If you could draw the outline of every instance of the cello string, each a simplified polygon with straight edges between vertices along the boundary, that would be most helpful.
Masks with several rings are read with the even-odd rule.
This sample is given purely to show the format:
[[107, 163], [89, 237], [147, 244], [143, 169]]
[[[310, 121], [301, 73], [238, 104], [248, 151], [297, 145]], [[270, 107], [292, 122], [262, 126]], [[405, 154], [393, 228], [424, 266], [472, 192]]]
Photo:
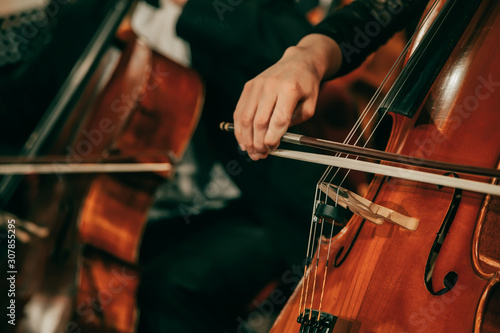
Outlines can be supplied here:
[[[333, 166], [328, 166], [323, 175], [318, 182], [316, 186], [312, 220], [311, 223], [314, 223], [315, 216], [316, 204], [321, 201], [321, 197], [323, 193], [320, 189], [320, 184], [326, 179], [333, 169]], [[365, 108], [362, 114], [351, 129], [343, 143], [348, 143], [354, 136], [363, 119], [365, 118], [368, 112], [369, 108]], [[302, 285], [301, 298], [299, 302], [299, 317], [302, 312], [301, 310], [302, 296], [304, 293], [304, 288], [306, 289], [305, 293], [304, 308], [305, 312], [309, 285], [309, 272], [307, 276], [306, 283]], [[318, 250], [317, 251], [318, 257], [315, 269], [315, 277], [312, 289], [311, 300], [311, 309], [313, 305], [314, 294], [316, 282], [317, 272], [321, 247], [318, 246]], [[313, 251], [316, 237], [316, 228], [313, 235], [310, 232], [308, 243], [313, 245], [308, 248], [307, 260], [309, 260], [310, 256], [309, 250]], [[333, 230], [333, 225], [331, 231], [329, 248], [330, 250], [331, 241]], [[326, 277], [326, 270], [325, 272], [322, 290], [324, 290], [324, 284]], [[320, 298], [320, 308], [323, 300], [323, 292]], [[328, 197], [328, 192], [326, 192], [324, 201], [326, 202]], [[332, 178], [332, 180], [339, 171], [338, 167]], [[376, 93], [379, 94], [382, 88], [379, 87]], [[372, 100], [374, 100], [378, 97], [372, 97], [371, 104], [373, 104]], [[337, 157], [341, 155], [339, 152], [334, 155]], [[329, 256], [329, 250], [326, 256]], [[312, 315], [311, 311], [309, 320]], [[323, 231], [323, 224], [321, 229]], [[321, 237], [322, 232], [320, 234]]]
[[[396, 60], [370, 100], [355, 124], [344, 141], [344, 143], [349, 143], [361, 126], [378, 99], [389, 80], [394, 74], [397, 67], [401, 62], [409, 47], [412, 39], [405, 45], [403, 50]], [[326, 281], [328, 270], [328, 265], [333, 237], [333, 225], [330, 232], [329, 242], [325, 264], [325, 269], [321, 291], [320, 302], [318, 317], [320, 316]], [[363, 136], [364, 133], [369, 126], [373, 121], [377, 115], [374, 111], [369, 120], [359, 134], [353, 145], [357, 145]], [[327, 183], [329, 184], [333, 183], [334, 179], [342, 168], [337, 168], [335, 172]], [[344, 183], [350, 171], [348, 170], [340, 183], [340, 187]], [[366, 147], [372, 134], [371, 134], [362, 147]], [[330, 187], [328, 185], [325, 197], [327, 198]], [[331, 167], [327, 169], [330, 172], [333, 168]], [[338, 152], [335, 156], [341, 156]], [[337, 197], [338, 195], [339, 187], [337, 189]], [[350, 157], [347, 154], [345, 158]], [[335, 201], [335, 206], [337, 205], [337, 201]], [[317, 186], [322, 182], [320, 181]], [[316, 190], [320, 191], [319, 188]]]
[[[401, 62], [408, 49], [412, 39], [405, 45], [403, 50], [396, 60], [383, 80], [371, 98], [353, 127], [348, 134], [346, 138], [343, 143], [348, 144], [363, 124], [363, 119], [364, 121], [380, 96], [388, 81], [394, 74], [397, 67]], [[376, 112], [372, 112], [372, 116], [371, 117], [359, 134], [353, 145], [357, 145], [363, 136], [366, 130], [378, 114]], [[333, 183], [334, 179], [339, 172], [341, 168], [337, 168], [336, 172], [330, 177], [330, 181], [326, 182], [329, 184]], [[371, 137], [371, 134], [363, 146], [365, 148]], [[344, 181], [347, 176], [347, 173], [344, 177]], [[348, 158], [349, 154], [344, 157]], [[334, 156], [341, 156], [338, 154]]]
[[[344, 139], [344, 144], [351, 140], [354, 135], [355, 131], [357, 131], [366, 117], [369, 111], [373, 106], [380, 95], [383, 89], [386, 85], [390, 77], [392, 77], [397, 67], [402, 62], [415, 38], [417, 33], [427, 21], [437, 5], [438, 1], [435, 0], [428, 11], [417, 27], [401, 53], [398, 57], [379, 87], [377, 89], [373, 97], [372, 97], [345, 140]], [[328, 271], [329, 260], [331, 249], [331, 245], [333, 241], [333, 224], [330, 233], [329, 242], [325, 264], [325, 269], [322, 286], [318, 314], [318, 321], [321, 314], [321, 310]], [[371, 139], [375, 132], [386, 115], [393, 101], [384, 112], [374, 127], [364, 144], [363, 147], [365, 147]], [[364, 127], [354, 144], [356, 146], [370, 124], [374, 120], [377, 115], [377, 112], [373, 112], [369, 122]], [[342, 186], [350, 173], [350, 169], [346, 171], [346, 172], [337, 189], [337, 196], [340, 186]], [[334, 174], [330, 179], [329, 184], [331, 184], [341, 168], [338, 168]], [[332, 167], [327, 168], [327, 173], [331, 173]], [[399, 95], [401, 88], [396, 92], [396, 96]], [[378, 105], [381, 106], [385, 99]], [[324, 193], [327, 198], [329, 193]], [[347, 154], [345, 158], [350, 157]], [[335, 201], [335, 205], [337, 205], [337, 201]], [[317, 184], [317, 191], [319, 190]], [[356, 157], [357, 160], [360, 157]]]
[[[384, 110], [382, 115], [379, 118], [372, 131], [369, 135], [365, 143], [362, 147], [365, 148], [367, 144], [372, 138], [378, 128], [390, 109], [394, 101], [394, 98], [389, 104], [389, 106]], [[411, 42], [414, 40], [415, 34], [413, 34], [409, 41], [406, 45], [403, 51], [400, 55], [397, 60], [398, 64], [402, 59], [402, 55], [407, 52]], [[430, 15], [432, 11], [437, 4], [436, 0], [429, 11], [429, 14], [422, 20], [422, 24], [417, 27], [416, 32], [420, 29], [421, 25], [423, 25]], [[400, 86], [395, 95], [396, 98], [399, 95], [402, 88], [407, 82], [408, 78], [407, 76]], [[343, 184], [351, 170], [347, 170], [346, 174], [340, 183], [339, 186]], [[418, 55], [417, 62], [421, 59], [422, 55]], [[375, 112], [370, 120], [370, 123], [376, 115]], [[385, 98], [380, 104], [381, 105], [385, 103]], [[427, 49], [428, 45], [424, 45], [425, 49]], [[355, 160], [359, 160], [359, 157], [356, 157]], [[363, 133], [366, 129], [366, 126], [363, 130]], [[355, 144], [357, 144], [357, 140]]]
[[[368, 115], [389, 79], [395, 71], [396, 67], [402, 59], [402, 55], [400, 55], [397, 60], [392, 66], [388, 74], [383, 80], [380, 86], [379, 86], [360, 116], [357, 120], [344, 140], [343, 143], [347, 144], [354, 136]], [[325, 171], [325, 172], [316, 185], [316, 191], [313, 210], [313, 219], [315, 215], [316, 204], [320, 201], [323, 193], [320, 189], [320, 185], [332, 172], [333, 167], [329, 166]], [[367, 127], [371, 122], [376, 114], [374, 114], [363, 130], [362, 130], [354, 144], [355, 145], [358, 143]], [[314, 240], [316, 239], [316, 233], [309, 236], [309, 244], [314, 244]], [[335, 172], [331, 177], [331, 180], [327, 183], [332, 183], [334, 178], [339, 172], [341, 168], [337, 168]], [[330, 251], [331, 245], [331, 241], [333, 233], [333, 227], [331, 228], [330, 243], [328, 248]], [[306, 300], [307, 298], [307, 290], [309, 286], [309, 279], [308, 277], [306, 287]], [[326, 202], [328, 197], [328, 193], [324, 193], [325, 197], [324, 201]], [[341, 153], [336, 153], [334, 156], [339, 157]], [[322, 303], [323, 293], [320, 299], [320, 304]], [[308, 259], [310, 256], [309, 251], [310, 247], [308, 247]], [[318, 247], [318, 259], [319, 255], [320, 247]], [[314, 294], [315, 286], [313, 286], [313, 296]], [[327, 262], [329, 255], [329, 251], [328, 251], [327, 258]], [[299, 304], [299, 314], [301, 312]], [[301, 297], [300, 304], [302, 301], [302, 295]], [[404, 48], [407, 49], [408, 45]], [[324, 278], [326, 280], [326, 274]], [[311, 301], [311, 307], [312, 305], [312, 299]], [[343, 178], [347, 177], [347, 175]]]
[[[373, 106], [380, 95], [388, 80], [393, 74], [397, 65], [401, 62], [415, 36], [415, 33], [407, 43], [403, 51], [398, 58], [381, 84], [363, 112], [343, 142], [346, 143], [352, 138], [366, 117], [369, 111]], [[317, 202], [321, 200], [321, 192], [318, 185], [327, 178], [332, 171], [333, 167], [329, 166], [325, 171], [325, 172], [318, 182], [316, 189], [311, 225], [308, 243], [307, 258], [310, 258], [310, 252], [314, 245], [313, 239], [316, 239], [316, 230], [312, 234], [312, 225]], [[355, 144], [357, 144], [364, 133], [376, 115], [376, 113], [374, 113], [369, 121], [360, 134]], [[419, 31], [421, 26], [426, 22], [432, 11], [432, 8], [426, 15], [415, 31]], [[302, 303], [302, 297], [305, 287], [306, 291], [306, 300], [307, 298], [307, 291], [309, 283], [309, 278], [307, 278], [306, 287], [303, 282], [300, 302]], [[366, 142], [364, 146], [367, 144], [380, 123], [382, 121], [380, 120]], [[336, 172], [331, 178], [330, 183], [333, 182], [334, 177], [336, 176], [340, 169], [341, 168], [337, 168]], [[331, 245], [333, 228], [332, 227], [329, 248], [330, 251]], [[348, 171], [341, 182], [343, 184], [349, 172]], [[432, 7], [433, 9], [436, 4], [436, 0], [432, 6]], [[386, 111], [381, 118], [383, 118], [387, 112]], [[299, 316], [301, 308], [299, 304]], [[327, 256], [327, 262], [329, 255], [329, 250]], [[307, 268], [305, 264], [305, 275]], [[321, 301], [323, 297], [323, 293], [322, 292]], [[338, 152], [335, 156], [339, 156]], [[327, 199], [327, 194], [325, 194]], [[318, 248], [319, 253], [320, 248]]]
[[[324, 293], [326, 282], [327, 275], [328, 271], [329, 256], [330, 256], [332, 240], [333, 236], [334, 225], [335, 221], [332, 221], [332, 226], [330, 232], [329, 243], [327, 253], [327, 257], [325, 261], [325, 268], [323, 276], [323, 280], [321, 290], [319, 305], [318, 310], [318, 314], [317, 321], [319, 322], [321, 314], [321, 310], [323, 302]], [[337, 191], [337, 196], [335, 202], [335, 207], [337, 207], [338, 203], [338, 197], [340, 189], [338, 186]], [[330, 187], [328, 187], [326, 192], [325, 194], [328, 198], [329, 190], [330, 192]]]
[[[314, 226], [314, 233], [313, 230], [313, 224], [315, 227], [315, 217], [316, 204], [319, 200], [319, 195], [321, 195], [321, 192], [318, 193], [318, 185], [316, 188], [312, 211], [310, 227], [307, 249], [306, 254], [306, 258], [304, 264], [303, 282], [302, 283], [301, 294], [299, 302], [299, 318], [302, 312], [302, 304], [305, 292], [306, 295], [304, 301], [304, 312], [306, 308], [307, 291], [309, 284], [309, 270], [308, 270], [311, 253], [314, 253], [314, 241], [316, 233], [316, 229]], [[334, 166], [328, 166], [323, 174], [320, 178], [320, 181], [325, 178], [328, 173]]]
[[[365, 108], [358, 121], [354, 126], [357, 126], [355, 130], [360, 129], [361, 121], [365, 119], [369, 112], [373, 107], [389, 80], [394, 74], [396, 69], [401, 63], [406, 55], [411, 44], [415, 38], [416, 34], [415, 32], [408, 41], [400, 54], [379, 87], [378, 87], [376, 91]], [[386, 115], [389, 108], [387, 108], [379, 118], [378, 121], [372, 130], [362, 147], [365, 148]], [[377, 113], [372, 111], [372, 115], [362, 130], [357, 139], [352, 145], [357, 145], [370, 124], [377, 118]], [[429, 15], [425, 17], [416, 29], [416, 33], [420, 29], [422, 25], [426, 23]], [[349, 172], [348, 171], [341, 182], [339, 186], [343, 184]], [[353, 137], [354, 127], [349, 134], [350, 135], [349, 140]], [[330, 185], [333, 181], [333, 176], [329, 183]], [[385, 102], [383, 101], [379, 103], [379, 106]], [[396, 97], [399, 93], [400, 89], [396, 95]], [[345, 157], [349, 157], [349, 153]], [[432, 5], [435, 6], [436, 2]]]
[[[304, 310], [305, 312], [309, 286], [310, 274], [310, 270], [307, 268], [310, 268], [310, 264], [312, 261], [311, 253], [312, 253], [313, 253], [314, 242], [311, 242], [311, 239], [309, 239], [310, 243], [312, 247], [311, 252], [310, 254], [309, 252], [310, 248], [308, 247], [308, 254], [306, 258], [305, 266], [304, 281], [302, 285], [301, 296], [301, 298], [299, 304], [299, 316], [301, 312], [301, 308], [300, 304], [302, 304], [302, 297], [304, 294]], [[311, 223], [311, 230], [314, 229], [314, 230], [313, 234], [316, 235], [317, 222], [316, 224], [317, 218], [313, 216], [313, 220]]]
[[[313, 292], [311, 294], [311, 299], [310, 306], [311, 310], [313, 308], [314, 294], [317, 278], [318, 268], [320, 260], [320, 246], [318, 246], [317, 256], [315, 266], [315, 272], [313, 284], [312, 288]], [[324, 218], [318, 218], [320, 224], [321, 222], [320, 238], [323, 233], [324, 224], [325, 224]], [[312, 316], [312, 310], [310, 313], [310, 320]]]
[[[401, 54], [396, 61], [392, 66], [389, 71], [389, 72], [383, 80], [370, 100], [344, 140], [343, 143], [347, 144], [354, 136], [363, 123], [363, 121], [368, 115], [371, 108], [372, 108], [388, 81], [395, 71], [396, 67], [400, 63], [403, 54]], [[332, 165], [326, 169], [324, 174], [317, 183], [317, 186], [315, 198], [315, 203], [319, 201], [318, 197], [322, 197], [321, 196], [323, 192], [319, 188], [320, 184], [326, 179], [333, 169]], [[354, 145], [358, 143], [367, 127], [371, 122], [374, 117], [373, 115], [368, 123], [360, 134]], [[336, 176], [340, 169], [338, 167], [335, 173], [332, 177], [331, 175], [332, 180]], [[336, 153], [334, 156], [338, 157], [342, 154]], [[325, 202], [328, 197], [325, 193]], [[409, 44], [406, 45], [405, 50], [407, 49]]]
[[[373, 107], [383, 88], [387, 83], [388, 79], [394, 74], [396, 68], [404, 59], [411, 45], [415, 39], [417, 34], [423, 26], [426, 24], [439, 1], [438, 0], [434, 0], [429, 10], [418, 25], [415, 30], [411, 37], [406, 44], [400, 55], [398, 57], [395, 63], [391, 68], [388, 74], [384, 79], [381, 85], [377, 90], [374, 96], [370, 101], [365, 111], [369, 111], [367, 109]], [[392, 100], [379, 118], [376, 124], [369, 135], [366, 141], [362, 147], [365, 148], [368, 143], [371, 139], [390, 109], [394, 100]], [[360, 135], [354, 144], [357, 145], [362, 135], [367, 129], [369, 124], [377, 117], [377, 113], [373, 112], [371, 119], [362, 131]], [[395, 96], [399, 96], [400, 92], [402, 88], [408, 78], [405, 78], [405, 80], [396, 93]], [[386, 97], [378, 104], [377, 110], [380, 109], [380, 105], [384, 104]], [[420, 54], [419, 57], [417, 60], [420, 60], [421, 56]]]
[[[414, 33], [406, 44], [403, 50], [396, 60], [394, 65], [393, 65], [388, 73], [363, 112], [361, 116], [365, 117], [371, 107], [372, 108], [388, 81], [388, 80], [394, 73], [396, 68], [401, 62], [408, 51], [409, 48], [416, 37], [417, 33], [428, 20], [431, 14], [437, 5], [438, 1], [434, 0], [434, 1], [429, 10], [416, 28]], [[368, 143], [371, 139], [392, 105], [393, 101], [391, 101], [388, 107], [385, 109], [383, 114], [379, 117], [378, 121], [371, 132], [368, 138], [362, 147], [365, 148]], [[359, 142], [369, 125], [376, 117], [378, 113], [373, 112], [371, 118], [361, 132], [354, 144], [355, 146]], [[348, 175], [351, 170], [347, 170], [346, 174], [338, 186], [342, 186]], [[340, 168], [338, 168], [337, 171], [328, 184], [331, 184], [335, 175], [339, 172]], [[401, 90], [401, 85], [395, 95], [398, 96]], [[380, 102], [378, 108], [385, 102], [385, 97], [384, 100]], [[350, 157], [348, 153], [345, 157], [346, 158]], [[406, 83], [407, 77], [406, 80], [402, 83]], [[357, 161], [358, 157], [355, 158]]]
[[[415, 38], [417, 33], [421, 28], [428, 20], [431, 15], [434, 11], [439, 1], [435, 0], [419, 25], [402, 53], [407, 54], [410, 43], [412, 43]], [[394, 99], [390, 101], [389, 106], [384, 111], [382, 115], [369, 136], [366, 142], [369, 142], [377, 129], [378, 129], [380, 124], [387, 114], [391, 107], [394, 101]], [[400, 85], [398, 91], [396, 92], [396, 96], [399, 95], [403, 85], [406, 85], [407, 78], [406, 77], [402, 85]], [[347, 177], [351, 170], [348, 170], [341, 183], [340, 182], [340, 187], [344, 183]], [[351, 304], [353, 298], [353, 294], [351, 293], [348, 299]], [[330, 237], [330, 245], [332, 240]], [[420, 58], [416, 59], [420, 61]], [[326, 279], [326, 273], [325, 275], [325, 281]], [[401, 56], [398, 60], [400, 61]], [[388, 97], [386, 96], [384, 100]], [[382, 105], [384, 101], [380, 104]], [[358, 157], [355, 158], [358, 159]]]

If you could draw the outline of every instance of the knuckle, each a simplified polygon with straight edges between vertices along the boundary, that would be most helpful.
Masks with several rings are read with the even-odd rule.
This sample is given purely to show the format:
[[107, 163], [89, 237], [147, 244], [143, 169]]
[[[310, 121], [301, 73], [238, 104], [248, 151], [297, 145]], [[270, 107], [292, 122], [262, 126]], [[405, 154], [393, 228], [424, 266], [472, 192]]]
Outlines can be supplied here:
[[262, 144], [261, 144], [257, 147], [255, 147], [255, 151], [260, 154], [263, 154], [267, 152], [268, 150], [269, 149]]
[[247, 91], [251, 90], [254, 84], [255, 79], [248, 81], [244, 84], [243, 91]]
[[241, 109], [237, 106], [233, 114], [233, 122], [235, 123], [239, 123], [239, 122], [241, 118], [241, 111], [238, 109]]
[[254, 125], [256, 129], [266, 129], [268, 125], [268, 119], [265, 117], [256, 117], [255, 120]]
[[242, 115], [238, 117], [239, 119], [239, 123], [240, 123], [242, 127], [251, 127], [253, 125], [253, 121], [251, 116], [247, 115]]
[[265, 82], [263, 82], [264, 84], [264, 86], [274, 88], [272, 87], [276, 87], [280, 85], [281, 81], [279, 78], [273, 76], [269, 76], [264, 79]]
[[280, 128], [287, 127], [289, 123], [289, 117], [288, 117], [282, 112], [276, 112], [273, 116], [273, 123], [274, 127]]
[[284, 90], [289, 92], [296, 93], [300, 92], [301, 90], [300, 84], [296, 81], [285, 81], [282, 85]]
[[278, 139], [270, 138], [265, 138], [264, 143], [265, 146], [268, 147], [273, 147], [273, 148], [278, 146], [280, 142]]

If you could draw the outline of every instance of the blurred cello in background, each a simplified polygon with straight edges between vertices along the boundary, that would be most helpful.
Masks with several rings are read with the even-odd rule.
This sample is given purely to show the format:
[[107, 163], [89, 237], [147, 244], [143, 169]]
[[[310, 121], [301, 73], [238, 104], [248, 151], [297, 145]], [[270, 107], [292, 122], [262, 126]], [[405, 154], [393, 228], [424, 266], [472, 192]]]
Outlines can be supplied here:
[[[133, 1], [118, 1], [112, 9], [65, 83], [55, 101], [30, 138], [30, 147], [23, 152], [26, 160], [32, 160], [35, 155], [45, 155], [43, 161], [51, 163], [54, 168], [54, 175], [32, 175], [22, 178], [14, 176], [3, 178], [3, 202], [5, 208], [22, 205], [23, 209], [16, 211], [20, 218], [32, 221], [49, 232], [48, 237], [41, 239], [33, 237], [25, 244], [18, 244], [17, 272], [17, 327], [6, 326], [9, 330], [28, 332], [135, 332], [138, 315], [135, 299], [141, 271], [137, 265], [138, 253], [148, 209], [152, 202], [155, 189], [171, 175], [173, 162], [181, 158], [199, 118], [204, 92], [203, 85], [195, 72], [175, 63], [153, 51], [131, 31], [127, 19], [123, 20]], [[81, 174], [66, 174], [70, 168], [66, 163], [90, 163], [100, 162], [103, 171], [97, 175]], [[135, 173], [116, 173], [105, 164], [110, 161], [134, 165]], [[162, 172], [150, 172], [147, 165], [162, 165]], [[117, 27], [121, 23], [116, 40], [113, 40]]]
[[[336, 236], [320, 236], [316, 250], [307, 256], [306, 274], [274, 324], [272, 332], [498, 332], [500, 328], [500, 239], [499, 235], [500, 207], [498, 196], [486, 195], [459, 189], [376, 175], [369, 188], [366, 198], [375, 203], [420, 221], [416, 230], [409, 230], [393, 224], [372, 224], [359, 215], [353, 216]], [[499, 170], [500, 133], [497, 129], [500, 121], [497, 108], [500, 103], [500, 67], [496, 62], [500, 54], [497, 37], [500, 32], [500, 3], [496, 1], [471, 2], [460, 0], [430, 1], [426, 15], [410, 48], [412, 55], [378, 110], [383, 113], [391, 112], [393, 127], [386, 151], [408, 156]], [[338, 187], [322, 182], [317, 188], [330, 190], [330, 198], [335, 199]], [[444, 175], [468, 179], [482, 179], [450, 170]], [[315, 226], [323, 225], [326, 219], [316, 211]], [[497, 184], [498, 178], [489, 178], [487, 182]], [[407, 168], [420, 170], [418, 164]]]

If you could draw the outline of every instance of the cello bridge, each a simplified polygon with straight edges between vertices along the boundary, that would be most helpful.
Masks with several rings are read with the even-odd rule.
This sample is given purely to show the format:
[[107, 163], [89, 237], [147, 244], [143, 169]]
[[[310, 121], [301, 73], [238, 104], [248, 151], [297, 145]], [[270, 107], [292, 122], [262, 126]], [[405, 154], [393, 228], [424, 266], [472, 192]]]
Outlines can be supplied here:
[[318, 333], [330, 333], [333, 329], [337, 320], [336, 316], [329, 314], [325, 312], [320, 312], [317, 310], [305, 309], [303, 313], [297, 318], [297, 322], [301, 324], [301, 327], [299, 333], [307, 333], [311, 332]]

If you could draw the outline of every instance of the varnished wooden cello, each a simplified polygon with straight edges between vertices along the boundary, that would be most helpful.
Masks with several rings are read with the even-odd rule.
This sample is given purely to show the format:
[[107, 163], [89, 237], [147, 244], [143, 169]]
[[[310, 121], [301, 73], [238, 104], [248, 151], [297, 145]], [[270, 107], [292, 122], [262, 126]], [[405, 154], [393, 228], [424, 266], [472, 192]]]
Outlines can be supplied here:
[[[381, 225], [370, 223], [361, 216], [355, 215], [335, 237], [321, 237], [316, 252], [310, 251], [306, 273], [299, 286], [274, 324], [272, 332], [494, 332], [500, 328], [498, 309], [500, 301], [499, 209], [498, 196], [484, 195], [469, 191], [401, 179], [393, 177], [376, 176], [366, 197], [381, 206], [420, 220], [415, 231], [388, 223]], [[500, 31], [500, 4], [495, 1], [470, 2], [457, 0], [440, 2], [430, 11], [434, 24], [425, 21], [423, 26], [431, 32], [418, 37], [418, 43], [402, 74], [380, 108], [382, 112], [393, 111], [393, 129], [387, 151], [415, 158], [423, 158], [492, 169], [499, 169], [500, 136], [497, 130], [500, 120], [497, 109], [500, 104], [500, 66], [496, 63], [500, 50], [497, 44], [497, 37]], [[322, 228], [327, 217], [332, 216], [316, 209], [314, 230]], [[341, 191], [324, 181], [317, 187], [335, 198]], [[449, 170], [441, 172], [451, 178], [478, 178]], [[408, 168], [419, 170], [418, 164]], [[497, 179], [487, 179], [495, 184]]]
[[[93, 179], [79, 214], [79, 238], [88, 250], [83, 260], [79, 278], [80, 286], [76, 299], [76, 320], [84, 330], [110, 332], [134, 332], [138, 313], [135, 305], [136, 289], [140, 276], [137, 271], [138, 255], [148, 211], [156, 189], [170, 173], [165, 174], [112, 175], [105, 173]], [[109, 142], [102, 144], [126, 156], [137, 156], [133, 161], [139, 163], [157, 163], [172, 164], [181, 157], [198, 122], [203, 99], [203, 85], [195, 72], [177, 64], [152, 51], [144, 42], [139, 40], [132, 34], [127, 42], [128, 47], [96, 108], [97, 112], [88, 120], [87, 125], [93, 128], [106, 119], [114, 117], [127, 119], [118, 136], [111, 137]], [[138, 89], [142, 92], [132, 105], [123, 104], [119, 112], [112, 107], [121, 101], [124, 92], [132, 96]], [[133, 85], [124, 89], [125, 82]], [[133, 62], [138, 68], [131, 68]], [[96, 309], [94, 301], [100, 305]], [[111, 260], [103, 258], [110, 255]], [[121, 70], [120, 65], [127, 66]], [[139, 73], [140, 78], [134, 77]]]
[[[152, 202], [155, 189], [168, 176], [174, 160], [181, 157], [198, 119], [203, 99], [203, 87], [196, 73], [168, 60], [152, 50], [127, 28], [118, 31], [122, 51], [117, 62], [111, 65], [111, 75], [104, 79], [109, 57], [104, 57], [76, 105], [71, 111], [58, 135], [51, 133], [57, 140], [48, 151], [43, 149], [29, 154], [42, 153], [50, 155], [43, 160], [52, 165], [55, 175], [33, 176], [26, 180], [28, 190], [22, 191], [26, 201], [22, 217], [36, 222], [50, 231], [49, 237], [28, 244], [24, 262], [19, 261], [18, 290], [23, 292], [18, 294], [18, 310], [24, 312], [25, 316], [18, 315], [18, 330], [33, 332], [65, 331], [72, 332], [135, 332], [138, 313], [134, 298], [140, 277], [137, 265], [139, 247], [148, 208]], [[100, 162], [102, 172], [98, 176], [82, 175], [66, 175], [69, 163], [81, 164], [81, 162]], [[131, 3], [123, 0], [108, 21], [103, 23], [110, 37]], [[118, 162], [118, 166], [134, 165], [139, 174], [119, 174], [105, 163], [109, 160]], [[147, 165], [162, 164], [164, 172], [148, 172]], [[85, 68], [76, 68], [76, 74], [84, 75]], [[45, 132], [47, 123], [42, 121], [41, 132]], [[40, 148], [42, 144], [34, 140], [34, 146]], [[91, 55], [97, 52], [93, 44]], [[36, 138], [46, 137], [37, 132]], [[59, 108], [71, 108], [64, 104]], [[55, 155], [59, 155], [58, 159], [50, 159]], [[49, 119], [51, 124], [57, 120]]]

